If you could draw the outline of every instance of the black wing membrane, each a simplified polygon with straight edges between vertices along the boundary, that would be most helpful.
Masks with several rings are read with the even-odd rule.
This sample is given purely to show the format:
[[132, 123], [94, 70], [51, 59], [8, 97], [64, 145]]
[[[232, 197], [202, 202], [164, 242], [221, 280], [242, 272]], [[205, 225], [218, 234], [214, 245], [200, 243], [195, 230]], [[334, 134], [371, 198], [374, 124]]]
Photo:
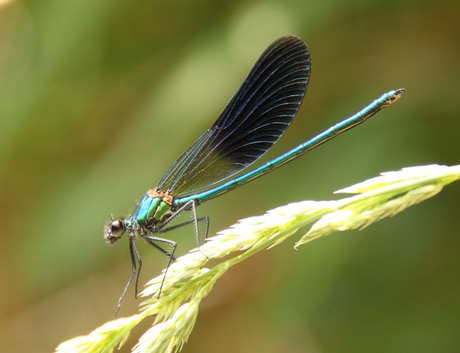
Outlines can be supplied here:
[[186, 151], [176, 160], [163, 177], [157, 187], [163, 191], [169, 190], [175, 197], [181, 197], [219, 182], [238, 172], [254, 162], [273, 146], [290, 124], [297, 112], [305, 94], [311, 69], [310, 53], [305, 43], [297, 37], [287, 36], [279, 39], [269, 46], [258, 60], [241, 86], [234, 95], [216, 122]]

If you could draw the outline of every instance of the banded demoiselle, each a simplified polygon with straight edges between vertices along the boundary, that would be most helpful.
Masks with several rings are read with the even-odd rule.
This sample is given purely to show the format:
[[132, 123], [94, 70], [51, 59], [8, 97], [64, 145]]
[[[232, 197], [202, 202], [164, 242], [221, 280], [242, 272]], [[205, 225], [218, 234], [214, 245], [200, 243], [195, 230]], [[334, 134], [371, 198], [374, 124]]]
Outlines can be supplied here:
[[[116, 242], [125, 232], [129, 235], [130, 252], [132, 263], [132, 274], [118, 302], [118, 310], [130, 284], [137, 273], [136, 288], [142, 263], [136, 244], [136, 238], [140, 237], [169, 258], [163, 281], [167, 273], [168, 268], [174, 258], [177, 242], [155, 236], [189, 224], [194, 224], [197, 241], [200, 246], [198, 222], [205, 222], [205, 241], [209, 225], [209, 217], [197, 217], [196, 208], [199, 204], [221, 195], [263, 175], [291, 161], [345, 131], [362, 123], [382, 109], [395, 101], [404, 93], [404, 89], [394, 90], [384, 94], [356, 114], [331, 127], [303, 144], [253, 170], [219, 185], [215, 185], [239, 172], [256, 161], [272, 147], [285, 131], [292, 121], [298, 110], [305, 94], [311, 70], [310, 54], [307, 45], [300, 39], [294, 36], [286, 36], [277, 40], [267, 48], [258, 60], [241, 86], [236, 92], [216, 122], [181, 155], [167, 171], [155, 188], [149, 189], [138, 204], [134, 213], [127, 218], [113, 219], [106, 224], [105, 231], [105, 239], [110, 243]], [[172, 221], [184, 210], [193, 211], [193, 220], [172, 226]], [[169, 251], [159, 245], [170, 246]]]

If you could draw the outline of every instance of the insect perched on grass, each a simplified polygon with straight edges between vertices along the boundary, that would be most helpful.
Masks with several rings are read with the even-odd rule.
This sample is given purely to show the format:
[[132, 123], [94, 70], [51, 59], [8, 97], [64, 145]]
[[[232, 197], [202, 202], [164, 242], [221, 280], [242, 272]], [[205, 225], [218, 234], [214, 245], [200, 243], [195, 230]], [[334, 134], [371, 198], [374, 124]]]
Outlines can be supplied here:
[[[173, 163], [155, 188], [149, 189], [138, 204], [134, 213], [127, 218], [113, 219], [106, 224], [105, 231], [105, 238], [110, 244], [119, 239], [124, 233], [128, 233], [132, 267], [132, 274], [118, 302], [118, 310], [129, 286], [137, 273], [136, 289], [142, 262], [135, 243], [138, 236], [169, 257], [167, 269], [173, 260], [177, 242], [156, 236], [189, 224], [194, 224], [197, 241], [200, 246], [198, 222], [205, 222], [204, 240], [208, 235], [209, 217], [198, 217], [196, 211], [197, 206], [261, 176], [287, 163], [347, 130], [362, 123], [382, 109], [397, 100], [405, 90], [400, 89], [386, 93], [359, 112], [347, 119], [331, 127], [305, 143], [249, 172], [216, 186], [216, 184], [232, 176], [253, 163], [272, 147], [289, 126], [297, 112], [305, 94], [311, 70], [310, 54], [306, 44], [299, 37], [287, 36], [279, 39], [267, 48], [215, 123]], [[172, 225], [173, 220], [184, 210], [192, 211], [193, 219], [183, 223]]]

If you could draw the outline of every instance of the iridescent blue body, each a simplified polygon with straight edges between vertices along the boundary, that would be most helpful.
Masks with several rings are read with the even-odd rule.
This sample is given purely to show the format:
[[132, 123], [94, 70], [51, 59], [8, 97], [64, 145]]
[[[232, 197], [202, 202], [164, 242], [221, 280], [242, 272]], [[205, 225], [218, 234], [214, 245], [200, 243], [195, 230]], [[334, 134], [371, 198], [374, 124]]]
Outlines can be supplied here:
[[165, 217], [172, 213], [178, 208], [192, 201], [197, 205], [218, 196], [259, 177], [299, 157], [323, 143], [335, 137], [339, 134], [365, 121], [383, 108], [389, 105], [398, 99], [405, 90], [399, 89], [384, 94], [373, 102], [360, 111], [349, 118], [333, 126], [306, 142], [300, 145], [288, 152], [239, 177], [233, 179], [221, 185], [206, 191], [171, 200], [170, 193], [167, 201], [161, 196], [159, 191], [155, 189], [150, 189], [144, 196], [137, 207], [133, 215], [129, 218], [129, 222], [140, 227], [153, 226], [161, 222]]
[[[177, 244], [173, 241], [153, 236], [189, 224], [194, 224], [197, 241], [199, 247], [198, 222], [205, 222], [206, 226], [204, 238], [206, 239], [209, 222], [207, 217], [197, 218], [196, 208], [199, 204], [228, 192], [277, 168], [297, 158], [343, 132], [364, 122], [385, 107], [394, 102], [404, 93], [404, 89], [395, 90], [384, 94], [356, 114], [331, 127], [305, 143], [249, 172], [216, 186], [220, 182], [239, 172], [254, 162], [273, 146], [293, 120], [302, 101], [307, 87], [311, 68], [310, 53], [305, 43], [297, 37], [290, 36], [280, 38], [267, 48], [215, 123], [187, 150], [182, 154], [168, 170], [155, 188], [149, 189], [138, 204], [134, 213], [126, 219], [113, 219], [106, 225], [105, 236], [108, 242], [112, 243], [119, 239], [125, 232], [129, 234], [132, 265], [132, 275], [119, 301], [118, 308], [136, 272], [136, 258], [140, 268], [142, 262], [136, 247], [135, 237], [140, 237], [169, 257], [169, 263], [174, 259], [173, 255]], [[172, 226], [172, 222], [184, 209], [193, 211], [193, 220]], [[167, 251], [158, 244], [168, 245], [171, 250]]]

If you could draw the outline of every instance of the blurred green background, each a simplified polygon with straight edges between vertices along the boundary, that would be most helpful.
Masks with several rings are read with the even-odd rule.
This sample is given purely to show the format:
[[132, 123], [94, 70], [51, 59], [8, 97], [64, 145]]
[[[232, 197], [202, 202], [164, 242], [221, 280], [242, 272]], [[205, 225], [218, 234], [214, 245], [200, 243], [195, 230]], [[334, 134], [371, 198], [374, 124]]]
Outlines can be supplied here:
[[[110, 319], [130, 272], [127, 238], [110, 247], [103, 241], [103, 225], [111, 216], [128, 214], [137, 199], [158, 181], [172, 162], [215, 120], [263, 50], [280, 35], [295, 34], [306, 40], [312, 53], [312, 75], [306, 99], [291, 128], [263, 160], [274, 157], [351, 114], [388, 90], [404, 87], [408, 90], [398, 103], [380, 113], [373, 120], [283, 168], [200, 207], [199, 214], [211, 216], [211, 234], [237, 221], [283, 204], [308, 199], [331, 199], [333, 191], [386, 171], [414, 165], [459, 163], [460, 1], [366, 0], [200, 1], [167, 1], [61, 0], [19, 1], [0, 1], [0, 339], [2, 352], [51, 352], [61, 341], [87, 333]], [[197, 323], [184, 352], [460, 352], [459, 183], [450, 186], [435, 198], [362, 231], [336, 234], [293, 250], [298, 235], [232, 269], [203, 303]], [[167, 260], [140, 243], [144, 263], [143, 282], [158, 274]], [[195, 245], [190, 228], [167, 235], [180, 242], [180, 254]], [[138, 304], [131, 288], [119, 316], [134, 314]], [[122, 351], [128, 352], [142, 331], [137, 330]]]

